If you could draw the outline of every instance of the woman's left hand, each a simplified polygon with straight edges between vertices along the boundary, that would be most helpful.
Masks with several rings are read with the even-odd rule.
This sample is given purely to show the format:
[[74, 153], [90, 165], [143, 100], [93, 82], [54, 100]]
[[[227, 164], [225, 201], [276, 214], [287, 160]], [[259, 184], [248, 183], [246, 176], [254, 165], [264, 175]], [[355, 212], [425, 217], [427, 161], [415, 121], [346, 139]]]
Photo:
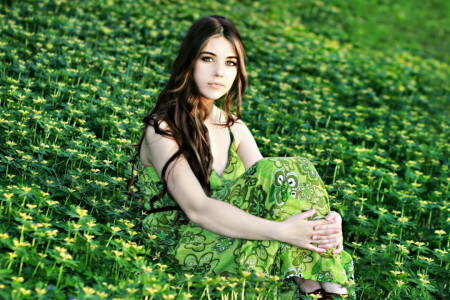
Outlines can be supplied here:
[[[317, 241], [318, 247], [326, 249], [335, 248], [332, 252], [334, 254], [340, 253], [343, 249], [342, 221], [341, 217], [338, 213], [334, 211], [330, 211], [325, 219], [327, 223], [314, 226], [315, 234], [312, 239]], [[336, 229], [338, 231], [336, 234]]]

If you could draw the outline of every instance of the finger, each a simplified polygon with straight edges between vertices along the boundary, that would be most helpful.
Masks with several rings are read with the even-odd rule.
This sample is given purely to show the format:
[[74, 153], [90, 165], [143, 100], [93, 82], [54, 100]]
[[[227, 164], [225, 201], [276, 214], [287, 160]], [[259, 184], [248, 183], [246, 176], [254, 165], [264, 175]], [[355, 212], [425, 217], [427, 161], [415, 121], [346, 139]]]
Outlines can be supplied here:
[[310, 223], [314, 230], [316, 230], [316, 226], [318, 228], [324, 227], [326, 228], [331, 226], [338, 227], [340, 226], [338, 225], [333, 225], [335, 221], [333, 219], [332, 221], [328, 221], [324, 219], [319, 219], [321, 220], [310, 221]]
[[326, 249], [335, 248], [337, 247], [337, 241], [333, 240], [328, 240], [324, 241], [318, 241], [314, 243], [317, 243], [317, 247], [320, 248]]
[[309, 244], [308, 244], [304, 246], [299, 246], [302, 248], [316, 252], [321, 253], [327, 252], [326, 251], [326, 249], [320, 248], [316, 246]]
[[324, 245], [321, 245], [317, 247], [325, 250], [331, 249], [335, 249], [336, 247], [336, 245], [334, 244], [328, 244]]
[[299, 214], [302, 217], [300, 218], [306, 219], [313, 216], [314, 215], [316, 211], [315, 209], [310, 209], [312, 210], [309, 210], [305, 212], [303, 212]]
[[332, 238], [320, 239], [314, 240], [315, 245], [316, 243], [319, 248], [334, 248], [340, 243], [340, 239], [337, 237]]
[[325, 219], [328, 220], [334, 220], [336, 222], [340, 223], [342, 222], [342, 218], [337, 212], [333, 211], [331, 211], [326, 217]]
[[330, 211], [326, 217], [325, 219], [329, 221], [330, 221], [336, 218], [336, 214], [338, 214], [334, 211]]
[[325, 223], [314, 225], [313, 229], [317, 231], [327, 229], [331, 229], [335, 228], [340, 229], [341, 227], [342, 226], [338, 223], [333, 222], [335, 221], [331, 221], [331, 223]]
[[333, 254], [337, 254], [343, 251], [343, 244], [339, 244], [337, 248], [335, 249], [337, 250], [332, 251]]
[[340, 234], [332, 234], [330, 235], [325, 236], [319, 235], [314, 235], [312, 238], [315, 243], [319, 241], [322, 243], [328, 241], [332, 241], [336, 242], [336, 244], [342, 240], [342, 238]]
[[327, 228], [329, 229], [315, 230], [314, 229], [314, 233], [313, 231], [314, 236], [318, 236], [327, 237], [331, 235], [339, 235], [342, 233], [340, 229], [338, 228]]

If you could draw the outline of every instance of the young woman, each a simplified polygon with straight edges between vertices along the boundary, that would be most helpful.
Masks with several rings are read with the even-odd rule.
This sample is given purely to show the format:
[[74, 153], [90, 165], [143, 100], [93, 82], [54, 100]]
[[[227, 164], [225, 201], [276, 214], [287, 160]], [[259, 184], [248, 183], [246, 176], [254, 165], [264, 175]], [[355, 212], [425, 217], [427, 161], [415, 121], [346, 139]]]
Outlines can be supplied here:
[[240, 106], [247, 84], [245, 65], [245, 51], [238, 31], [230, 21], [220, 16], [209, 16], [196, 21], [188, 32], [182, 43], [168, 82], [160, 94], [152, 111], [144, 118], [145, 128], [137, 149], [141, 164], [139, 185], [151, 207], [149, 214], [144, 221], [144, 229], [157, 236], [164, 257], [180, 267], [183, 272], [218, 276], [237, 275], [244, 270], [274, 274], [287, 279], [285, 284], [292, 296], [296, 285], [304, 293], [346, 294], [347, 290], [341, 285], [352, 280], [353, 265], [351, 258], [343, 249], [341, 218], [336, 212], [330, 212], [327, 193], [322, 182], [313, 165], [304, 158], [263, 158], [250, 131], [240, 119]]

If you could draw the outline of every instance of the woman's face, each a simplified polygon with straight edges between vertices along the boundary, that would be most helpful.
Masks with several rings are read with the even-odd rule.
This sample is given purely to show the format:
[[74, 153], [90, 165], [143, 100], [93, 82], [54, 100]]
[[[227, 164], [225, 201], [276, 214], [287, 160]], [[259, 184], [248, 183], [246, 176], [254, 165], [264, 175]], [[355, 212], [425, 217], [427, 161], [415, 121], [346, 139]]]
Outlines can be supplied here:
[[200, 55], [194, 66], [194, 79], [200, 93], [204, 98], [214, 100], [218, 99], [228, 92], [232, 85], [236, 77], [238, 69], [238, 58], [235, 50], [233, 44], [221, 35], [220, 37], [211, 38], [203, 49], [201, 50]]

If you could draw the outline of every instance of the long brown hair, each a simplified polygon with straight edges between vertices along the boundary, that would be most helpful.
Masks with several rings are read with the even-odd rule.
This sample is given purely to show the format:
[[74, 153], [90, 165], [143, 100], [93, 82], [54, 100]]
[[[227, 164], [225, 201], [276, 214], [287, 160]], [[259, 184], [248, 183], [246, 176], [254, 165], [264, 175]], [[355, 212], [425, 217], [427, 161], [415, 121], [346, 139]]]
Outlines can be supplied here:
[[[210, 141], [207, 128], [203, 122], [209, 113], [208, 109], [200, 100], [200, 94], [194, 80], [193, 72], [195, 63], [199, 57], [201, 51], [212, 37], [222, 36], [229, 40], [235, 48], [238, 58], [238, 73], [232, 87], [220, 100], [226, 116], [225, 128], [233, 125], [235, 121], [241, 117], [240, 113], [242, 98], [247, 86], [247, 76], [245, 68], [245, 50], [239, 33], [233, 23], [221, 16], [214, 15], [198, 19], [192, 26], [187, 33], [181, 44], [178, 55], [173, 65], [171, 75], [166, 85], [158, 97], [154, 107], [143, 120], [145, 124], [142, 136], [137, 146], [135, 157], [140, 154], [140, 149], [146, 133], [148, 126], [153, 126], [156, 133], [169, 137], [175, 140], [179, 148], [169, 159], [162, 169], [161, 178], [165, 188], [156, 197], [161, 198], [166, 193], [166, 177], [168, 170], [168, 166], [182, 156], [187, 160], [193, 172], [202, 186], [206, 194], [210, 195], [210, 186], [209, 177], [212, 170], [213, 159], [210, 147]], [[235, 105], [235, 119], [229, 110]], [[162, 121], [169, 125], [163, 129], [159, 126]]]

